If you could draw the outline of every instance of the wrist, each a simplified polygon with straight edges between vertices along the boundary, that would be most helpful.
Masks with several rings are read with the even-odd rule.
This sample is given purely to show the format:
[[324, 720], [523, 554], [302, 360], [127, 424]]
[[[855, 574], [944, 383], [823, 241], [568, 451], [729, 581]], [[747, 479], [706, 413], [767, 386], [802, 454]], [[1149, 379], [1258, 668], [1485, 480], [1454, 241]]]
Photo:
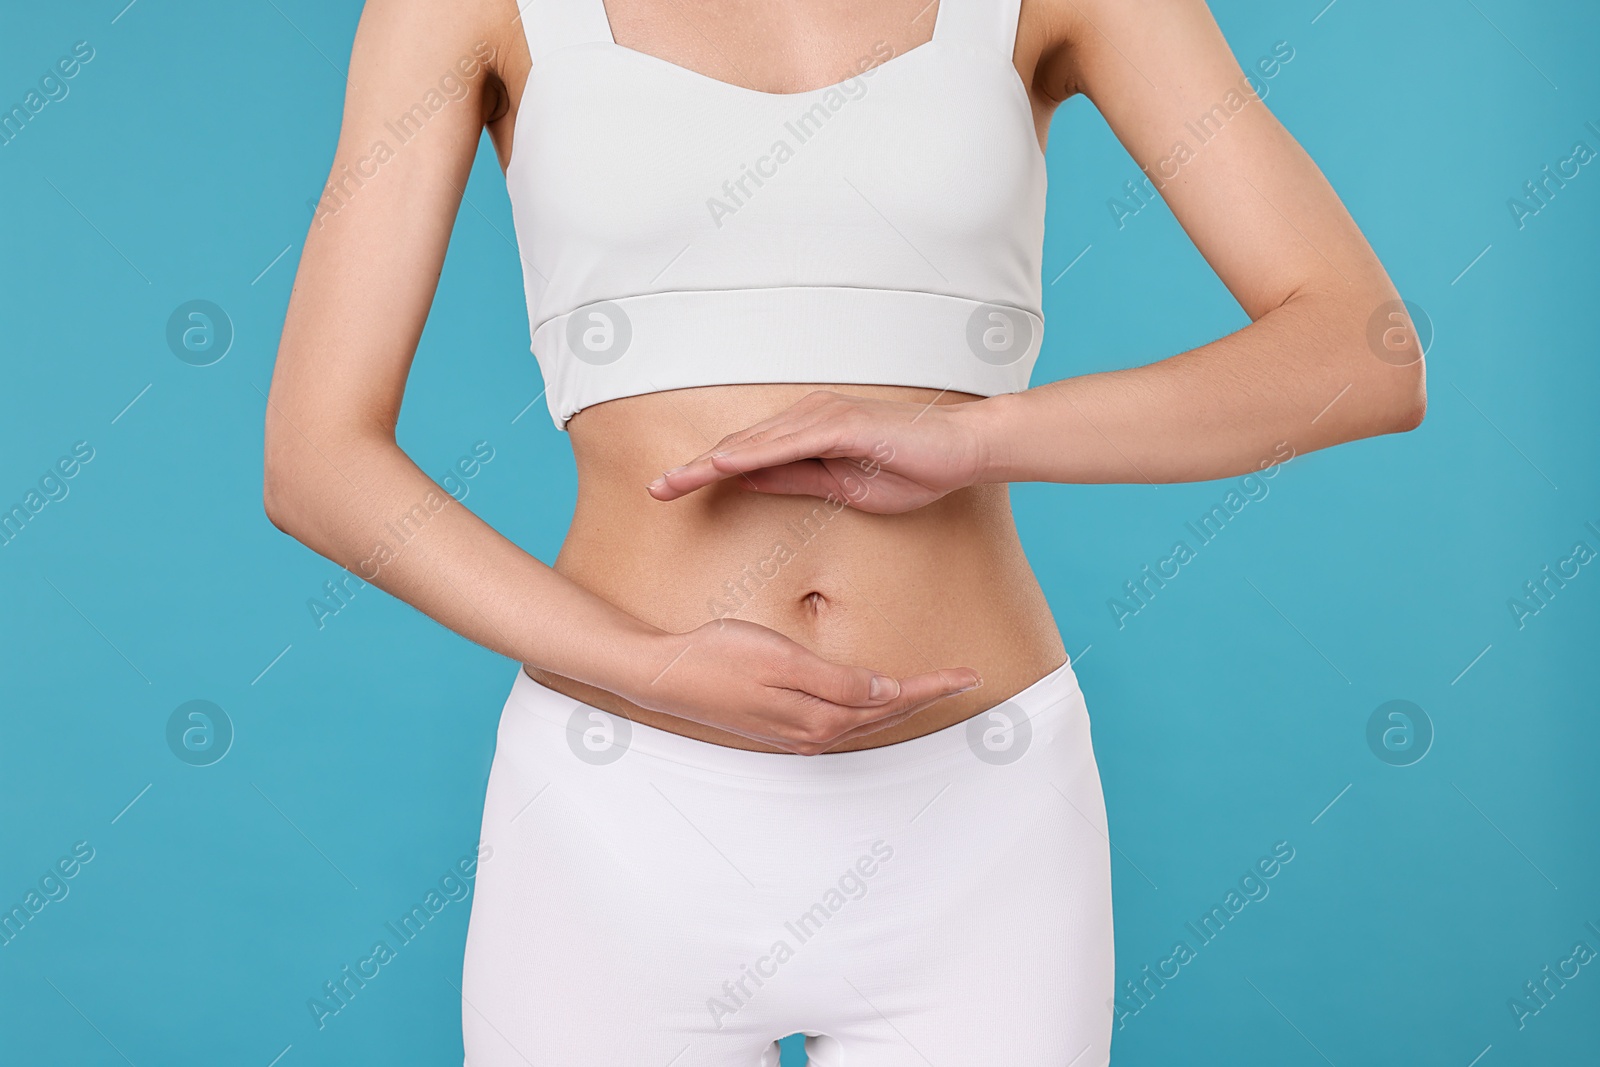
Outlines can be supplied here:
[[976, 457], [973, 484], [1026, 480], [1018, 474], [1015, 462], [1015, 447], [1011, 431], [1019, 418], [1020, 394], [1000, 394], [957, 406], [952, 410], [970, 436]]
[[659, 709], [660, 680], [684, 649], [686, 641], [685, 636], [630, 619], [637, 624], [627, 627], [617, 635], [607, 656], [606, 679], [596, 684], [643, 707]]
[[593, 616], [573, 624], [559, 641], [545, 643], [539, 652], [523, 661], [534, 667], [633, 700], [635, 694], [644, 692], [672, 656], [664, 647], [671, 634], [606, 604], [607, 610], [597, 618]]

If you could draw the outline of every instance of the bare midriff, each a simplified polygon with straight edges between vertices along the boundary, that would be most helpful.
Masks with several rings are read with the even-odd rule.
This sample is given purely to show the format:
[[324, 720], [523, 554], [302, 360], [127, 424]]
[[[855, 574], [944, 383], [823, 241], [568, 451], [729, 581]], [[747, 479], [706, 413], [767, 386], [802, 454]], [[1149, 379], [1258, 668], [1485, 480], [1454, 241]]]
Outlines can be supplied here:
[[[957, 491], [923, 508], [899, 515], [876, 515], [813, 497], [768, 495], [743, 489], [734, 478], [666, 503], [651, 498], [645, 486], [664, 470], [684, 463], [713, 447], [721, 438], [778, 413], [816, 388], [922, 404], [962, 402], [975, 397], [916, 388], [777, 384], [720, 386], [670, 391], [613, 400], [581, 411], [567, 422], [579, 479], [575, 514], [554, 568], [577, 584], [663, 631], [683, 633], [726, 615], [769, 627], [834, 662], [873, 668], [901, 678], [941, 667], [973, 667], [984, 680], [980, 688], [941, 700], [895, 726], [844, 742], [835, 751], [895, 743], [953, 725], [1009, 698], [1066, 661], [1065, 648], [1016, 533], [1006, 484], [983, 484]], [[614, 694], [526, 665], [529, 676], [564, 695], [662, 730], [732, 747], [776, 751], [763, 743], [634, 704]]]

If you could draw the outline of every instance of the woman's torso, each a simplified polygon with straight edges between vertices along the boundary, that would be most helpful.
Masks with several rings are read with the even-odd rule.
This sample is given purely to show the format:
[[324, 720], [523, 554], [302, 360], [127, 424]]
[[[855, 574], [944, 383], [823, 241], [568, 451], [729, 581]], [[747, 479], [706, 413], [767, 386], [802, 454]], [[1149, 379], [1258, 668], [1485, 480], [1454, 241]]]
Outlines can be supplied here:
[[[866, 666], [903, 676], [939, 667], [972, 666], [985, 679], [982, 688], [944, 700], [898, 726], [840, 745], [841, 750], [892, 743], [948, 726], [1007, 699], [1063, 662], [1066, 651], [1016, 535], [1005, 485], [971, 486], [906, 515], [874, 515], [813, 498], [759, 495], [727, 482], [666, 504], [650, 498], [644, 486], [662, 471], [702, 453], [725, 435], [767, 418], [818, 387], [918, 403], [952, 403], [975, 398], [955, 391], [907, 387], [821, 383], [712, 385], [627, 396], [581, 408], [567, 423], [578, 471], [578, 498], [570, 530], [554, 567], [573, 581], [655, 626], [682, 633], [725, 614], [764, 625], [837, 662]], [[900, 56], [929, 36], [921, 4], [888, 3], [846, 28], [839, 13], [796, 16], [814, 30], [822, 19], [840, 28], [840, 39], [796, 45], [797, 24], [729, 31], [743, 36], [735, 60], [715, 44], [717, 11], [729, 4], [704, 5], [711, 36], [698, 27], [665, 28], [681, 15], [649, 0], [612, 0], [606, 7], [616, 42], [728, 81], [785, 93], [831, 82], [828, 58], [799, 59], [819, 51], [838, 58], [834, 70], [876, 43]], [[529, 675], [558, 692], [659, 728], [737, 747], [762, 748], [757, 742], [631, 704], [620, 697], [527, 665]], [[529, 60], [516, 37], [505, 35], [504, 81], [513, 86], [525, 81]], [[490, 126], [503, 162], [511, 158], [515, 108]], [[753, 12], [728, 17], [747, 26]], [[640, 166], [638, 181], [650, 182], [649, 167]]]
[[[1004, 484], [973, 486], [905, 515], [874, 515], [814, 498], [758, 494], [726, 482], [670, 503], [655, 501], [643, 487], [662, 470], [706, 450], [722, 436], [775, 413], [806, 394], [807, 385], [715, 386], [620, 399], [582, 411], [569, 422], [580, 487], [571, 527], [555, 567], [575, 582], [655, 626], [683, 633], [725, 614], [766, 626], [837, 662], [867, 666], [901, 677], [940, 667], [971, 666], [982, 675], [984, 687], [940, 702], [908, 721], [840, 748], [891, 743], [950, 725], [1005, 699], [1064, 662], [1064, 648], [1017, 537]], [[632, 705], [581, 684], [530, 668], [533, 677], [556, 690], [657, 727], [739, 747], [763, 747], [745, 739]], [[851, 387], [848, 391], [927, 403], [935, 394], [896, 387]]]

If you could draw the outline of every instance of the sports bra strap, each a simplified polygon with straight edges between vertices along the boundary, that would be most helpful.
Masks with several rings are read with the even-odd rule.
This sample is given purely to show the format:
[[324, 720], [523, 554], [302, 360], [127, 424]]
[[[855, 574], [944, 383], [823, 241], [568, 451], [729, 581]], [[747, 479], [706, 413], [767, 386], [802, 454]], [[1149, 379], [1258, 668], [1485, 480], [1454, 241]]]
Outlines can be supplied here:
[[933, 39], [954, 43], [964, 43], [999, 51], [1009, 60], [1014, 54], [1021, 0], [939, 0]]
[[520, 17], [533, 65], [537, 65], [543, 57], [559, 49], [577, 44], [614, 41], [602, 0], [518, 0]]

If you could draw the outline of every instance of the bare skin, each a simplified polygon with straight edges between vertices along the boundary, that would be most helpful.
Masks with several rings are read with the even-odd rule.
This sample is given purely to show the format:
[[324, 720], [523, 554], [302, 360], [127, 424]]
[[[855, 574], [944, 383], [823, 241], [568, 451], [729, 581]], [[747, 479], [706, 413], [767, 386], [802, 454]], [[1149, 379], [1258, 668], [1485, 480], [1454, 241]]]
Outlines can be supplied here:
[[[545, 567], [446, 496], [397, 447], [392, 430], [478, 137], [485, 125], [505, 165], [529, 56], [511, 0], [369, 0], [357, 35], [335, 176], [360, 162], [385, 126], [465, 56], [481, 55], [461, 100], [446, 107], [342, 207], [314, 222], [298, 272], [267, 412], [266, 508], [280, 528], [471, 639], [521, 661], [531, 676], [567, 695], [670, 731], [736, 747], [810, 754], [887, 744], [949, 726], [1005, 699], [1065, 661], [1065, 649], [1016, 536], [1006, 482], [1161, 482], [1216, 478], [1256, 470], [1288, 446], [1295, 454], [1418, 425], [1425, 405], [1421, 355], [1402, 330], [1382, 360], [1369, 349], [1368, 319], [1396, 294], [1383, 268], [1317, 168], [1260, 102], [1251, 100], [1202, 151], [1175, 171], [1167, 161], [1186, 124], [1241, 86], [1242, 74], [1201, 0], [1024, 0], [1014, 63], [1031, 97], [1041, 145], [1055, 106], [1078, 92], [1091, 98], [1253, 322], [1233, 335], [1145, 367], [1075, 378], [992, 399], [906, 388], [800, 385], [716, 386], [614, 400], [579, 412], [568, 425], [580, 482], [571, 531], [553, 567]], [[789, 93], [838, 82], [881, 40], [898, 56], [930, 38], [935, 12], [923, 2], [608, 0], [617, 43], [750, 89]], [[373, 562], [386, 525], [422, 503], [426, 517], [398, 555]]]

